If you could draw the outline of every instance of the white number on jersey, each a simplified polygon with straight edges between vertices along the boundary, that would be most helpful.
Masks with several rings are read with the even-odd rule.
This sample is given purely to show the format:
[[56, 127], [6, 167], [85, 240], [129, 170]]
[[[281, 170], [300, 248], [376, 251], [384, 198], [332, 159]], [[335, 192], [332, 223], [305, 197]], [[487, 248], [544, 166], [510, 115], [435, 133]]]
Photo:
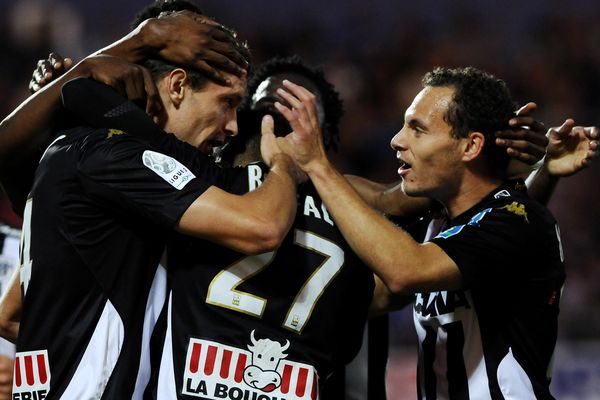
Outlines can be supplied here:
[[[344, 251], [334, 243], [316, 235], [310, 232], [295, 230], [294, 244], [325, 257], [324, 261], [311, 275], [299, 291], [287, 313], [286, 319], [282, 326], [299, 334], [308, 321], [316, 304], [324, 291], [344, 265]], [[267, 303], [266, 299], [244, 292], [236, 290], [238, 286], [267, 267], [275, 257], [275, 251], [246, 257], [219, 272], [211, 282], [209, 286], [206, 302], [211, 304], [255, 316], [260, 318]]]
[[21, 261], [20, 270], [20, 278], [23, 296], [25, 296], [31, 277], [32, 261], [30, 258], [31, 227], [32, 203], [33, 199], [29, 198], [26, 203], [23, 222], [20, 246], [20, 257]]

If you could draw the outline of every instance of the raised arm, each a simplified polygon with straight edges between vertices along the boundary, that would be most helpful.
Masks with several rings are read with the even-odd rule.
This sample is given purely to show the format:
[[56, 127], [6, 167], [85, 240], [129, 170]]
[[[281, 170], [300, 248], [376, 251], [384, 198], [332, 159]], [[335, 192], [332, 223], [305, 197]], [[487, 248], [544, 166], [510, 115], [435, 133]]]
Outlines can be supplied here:
[[307, 90], [290, 82], [284, 81], [287, 92], [282, 90], [278, 92], [292, 108], [287, 107], [277, 102], [275, 106], [290, 122], [293, 132], [284, 138], [278, 138], [279, 145], [288, 154], [292, 155], [314, 184], [340, 230], [348, 243], [356, 253], [379, 277], [393, 293], [407, 294], [411, 293], [444, 289], [449, 290], [460, 288], [462, 284], [462, 277], [456, 264], [440, 247], [431, 243], [421, 244], [417, 242], [405, 232], [394, 225], [365, 202], [342, 175], [333, 166], [328, 159], [323, 146], [315, 105], [315, 97]]
[[[106, 55], [88, 57], [30, 97], [0, 123], [0, 181], [17, 210], [21, 208], [25, 197], [30, 187], [37, 154], [50, 140], [60, 107], [60, 89], [63, 83], [76, 77], [91, 77], [114, 87], [133, 101], [144, 101], [149, 112], [160, 108], [157, 92], [147, 72], [139, 67], [130, 65], [123, 71], [123, 63], [118, 67], [123, 75], [116, 74], [115, 69], [97, 70], [99, 60], [110, 59], [111, 54], [132, 61], [141, 61], [149, 57], [162, 57], [171, 62], [201, 70], [219, 81], [224, 80], [218, 68], [244, 75], [247, 62], [231, 43], [232, 36], [215, 22], [189, 12], [177, 12], [161, 18], [149, 19], [122, 39], [97, 52]], [[14, 174], [13, 171], [31, 171], [27, 174]], [[115, 59], [108, 63], [115, 67]]]
[[560, 178], [570, 176], [588, 167], [599, 154], [598, 138], [599, 132], [598, 127], [591, 127], [575, 126], [574, 120], [568, 119], [559, 127], [553, 127], [548, 130], [549, 145], [543, 162], [540, 167], [528, 177], [527, 184], [530, 196], [543, 204], [547, 204]]

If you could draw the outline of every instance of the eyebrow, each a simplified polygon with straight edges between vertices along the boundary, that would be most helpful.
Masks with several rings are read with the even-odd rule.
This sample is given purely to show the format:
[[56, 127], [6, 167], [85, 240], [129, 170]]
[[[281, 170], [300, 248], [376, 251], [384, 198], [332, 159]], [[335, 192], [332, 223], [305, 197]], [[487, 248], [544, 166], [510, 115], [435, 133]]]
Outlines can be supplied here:
[[229, 99], [234, 101], [238, 103], [241, 103], [243, 99], [243, 95], [242, 95], [238, 93], [227, 93], [229, 94], [225, 94], [221, 95], [221, 98], [224, 99]]
[[420, 120], [415, 118], [411, 118], [407, 123], [408, 126], [412, 128], [414, 128], [418, 127], [426, 131], [428, 130], [426, 125], [421, 121]]

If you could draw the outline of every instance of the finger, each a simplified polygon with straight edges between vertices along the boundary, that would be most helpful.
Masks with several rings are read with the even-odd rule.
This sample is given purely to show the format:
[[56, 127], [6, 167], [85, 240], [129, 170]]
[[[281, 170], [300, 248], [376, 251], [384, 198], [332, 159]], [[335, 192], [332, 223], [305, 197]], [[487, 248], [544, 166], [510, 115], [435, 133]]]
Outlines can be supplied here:
[[514, 115], [519, 116], [529, 115], [534, 112], [537, 108], [537, 104], [533, 102], [529, 102], [523, 106], [516, 111]]
[[495, 133], [496, 138], [496, 144], [506, 147], [510, 145], [509, 143], [516, 141], [520, 141], [532, 144], [533, 145], [545, 148], [548, 144], [548, 139], [545, 132], [537, 131], [532, 131], [528, 129], [509, 129], [501, 131]]
[[72, 67], [74, 63], [73, 59], [69, 58], [65, 58], [63, 61], [63, 63], [65, 71], [69, 70]]
[[532, 117], [528, 116], [520, 116], [518, 117], [514, 117], [509, 120], [509, 126], [514, 127], [527, 127], [532, 130], [537, 131], [546, 132], [545, 125], [541, 122]]
[[55, 70], [59, 70], [63, 68], [64, 67], [64, 63], [63, 62], [64, 58], [59, 54], [55, 52], [51, 52], [48, 58], [48, 60], [51, 65]]
[[534, 163], [545, 155], [546, 150], [544, 146], [538, 146], [531, 143], [527, 141], [519, 140], [501, 139], [497, 139], [496, 142], [502, 141], [499, 143], [500, 147], [505, 147], [519, 153], [525, 153], [530, 155], [535, 159]]
[[38, 83], [42, 83], [43, 77], [38, 69], [36, 69], [33, 74], [33, 79]]
[[285, 105], [278, 101], [274, 103], [275, 108], [283, 115], [290, 124], [292, 127], [292, 129], [294, 129], [292, 125], [296, 123], [296, 121], [298, 118], [297, 114]]
[[142, 72], [145, 94], [146, 92], [146, 113], [152, 116], [158, 115], [162, 108], [162, 103], [155, 83], [149, 71], [145, 67], [140, 67]]
[[318, 119], [316, 108], [316, 96], [311, 92], [302, 86], [296, 84], [288, 80], [284, 80], [283, 83], [286, 88], [293, 90], [294, 94], [301, 100], [304, 105], [300, 112], [305, 115], [305, 119], [308, 123], [310, 128], [316, 127], [320, 125]]
[[556, 132], [562, 136], [562, 135], [569, 134], [572, 130], [573, 132], [575, 122], [573, 119], [566, 119], [560, 127], [556, 128]]
[[315, 97], [314, 94], [309, 91], [305, 88], [290, 81], [286, 79], [287, 80], [283, 80], [283, 82], [284, 86], [288, 89], [297, 97], [302, 100], [314, 100]]
[[274, 135], [274, 120], [272, 116], [267, 114], [263, 116], [261, 123], [261, 134], [264, 135]]
[[292, 108], [292, 111], [296, 117], [292, 120], [288, 120], [294, 131], [298, 131], [300, 129], [310, 129], [311, 125], [311, 119], [310, 112], [308, 112], [307, 105], [305, 104], [293, 95], [281, 88], [276, 91]]
[[207, 75], [213, 81], [220, 85], [227, 86], [232, 86], [232, 82], [224, 75], [224, 73], [209, 65], [206, 61], [202, 60], [196, 60], [194, 63], [194, 68], [203, 73]]
[[140, 70], [136, 68], [133, 71], [131, 76], [126, 78], [126, 88], [128, 92], [128, 98], [133, 102], [138, 104], [143, 101], [145, 101], [145, 94], [143, 74]]
[[211, 49], [205, 52], [202, 57], [208, 63], [219, 69], [235, 74], [237, 76], [241, 77], [247, 74], [247, 70], [243, 67], [241, 62], [237, 62], [234, 60], [239, 60], [241, 56], [238, 56], [239, 53], [223, 44], [216, 44], [211, 46]]
[[281, 98], [287, 102], [289, 106], [293, 108], [294, 109], [300, 109], [304, 107], [303, 103], [296, 96], [284, 89], [280, 88], [277, 89], [277, 94], [281, 96]]
[[222, 26], [219, 26], [211, 31], [211, 36], [215, 41], [215, 49], [230, 59], [244, 70], [248, 68], [249, 62], [237, 49], [235, 45], [236, 38], [232, 33]]
[[535, 157], [528, 153], [519, 151], [512, 147], [510, 147], [506, 149], [508, 155], [512, 158], [516, 159], [525, 163], [529, 165], [533, 165], [534, 164], [542, 158], [540, 157]]
[[599, 136], [599, 131], [597, 127], [591, 126], [593, 127], [585, 127], [584, 130], [585, 135], [590, 139], [597, 139]]

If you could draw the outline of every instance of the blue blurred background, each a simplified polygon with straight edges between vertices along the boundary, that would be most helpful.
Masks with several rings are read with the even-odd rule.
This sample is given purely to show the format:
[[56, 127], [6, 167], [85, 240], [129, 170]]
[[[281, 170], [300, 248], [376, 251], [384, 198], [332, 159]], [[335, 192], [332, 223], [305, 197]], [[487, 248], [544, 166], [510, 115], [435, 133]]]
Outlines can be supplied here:
[[[549, 126], [560, 125], [568, 116], [585, 125], [600, 125], [600, 2], [587, 0], [555, 1], [542, 0], [516, 1], [376, 1], [198, 0], [197, 4], [209, 15], [234, 28], [248, 41], [257, 63], [276, 55], [299, 54], [312, 63], [321, 65], [344, 98], [346, 113], [341, 125], [341, 147], [333, 159], [343, 172], [357, 174], [381, 181], [395, 181], [397, 167], [394, 153], [389, 149], [389, 140], [401, 128], [404, 110], [418, 91], [421, 76], [435, 66], [475, 66], [496, 74], [507, 82], [517, 102], [537, 101], [540, 118]], [[569, 399], [600, 398], [600, 250], [597, 244], [600, 238], [600, 161], [589, 169], [562, 182], [549, 206], [560, 223], [568, 266], [568, 279], [561, 305], [560, 338], [553, 384], [558, 398]], [[0, 114], [4, 117], [28, 95], [27, 85], [36, 61], [53, 50], [77, 60], [125, 34], [135, 13], [149, 2], [140, 0], [68, 1], [29, 0], [16, 1], [0, 0], [3, 10], [0, 17]], [[391, 324], [392, 352], [388, 390], [392, 399], [414, 398], [414, 337], [411, 313], [404, 311], [393, 315]], [[12, 218], [0, 200], [0, 207], [5, 218]]]

